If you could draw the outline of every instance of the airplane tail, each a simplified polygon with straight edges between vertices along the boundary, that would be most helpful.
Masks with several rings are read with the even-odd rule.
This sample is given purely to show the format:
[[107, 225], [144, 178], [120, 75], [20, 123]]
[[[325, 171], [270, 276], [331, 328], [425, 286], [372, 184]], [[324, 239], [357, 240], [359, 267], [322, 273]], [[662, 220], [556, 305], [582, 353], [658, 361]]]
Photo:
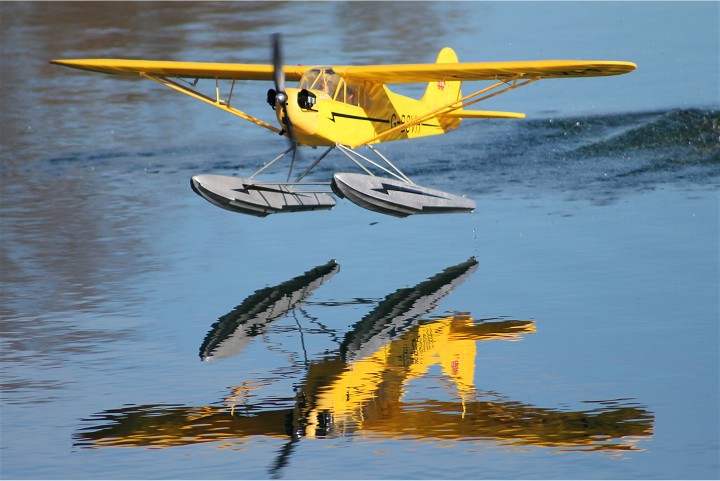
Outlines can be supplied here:
[[[435, 81], [429, 83], [423, 96], [421, 101], [425, 103], [432, 109], [436, 109], [456, 101], [462, 98], [461, 87], [462, 81]], [[459, 107], [459, 109], [444, 113], [437, 116], [441, 126], [444, 131], [451, 130], [459, 126], [461, 119], [466, 118], [513, 118], [517, 119], [526, 118], [524, 113], [496, 111], [472, 110], [465, 110]], [[458, 63], [459, 61], [457, 56], [453, 49], [446, 47], [439, 52], [436, 63], [440, 64], [447, 63]]]
[[[429, 83], [423, 96], [422, 101], [427, 103], [434, 107], [440, 107], [461, 98], [461, 81], [441, 81]], [[448, 63], [458, 63], [458, 58], [453, 49], [446, 47], [440, 51], [436, 60], [437, 64]]]
[[[435, 81], [429, 82], [421, 101], [427, 104], [432, 108], [437, 108], [446, 105], [459, 99], [462, 97], [461, 90], [462, 81]], [[436, 61], [437, 64], [448, 63], [458, 63], [458, 56], [452, 48], [446, 47], [439, 52]], [[444, 117], [440, 119], [442, 127], [446, 131], [456, 128], [460, 124], [460, 119]]]

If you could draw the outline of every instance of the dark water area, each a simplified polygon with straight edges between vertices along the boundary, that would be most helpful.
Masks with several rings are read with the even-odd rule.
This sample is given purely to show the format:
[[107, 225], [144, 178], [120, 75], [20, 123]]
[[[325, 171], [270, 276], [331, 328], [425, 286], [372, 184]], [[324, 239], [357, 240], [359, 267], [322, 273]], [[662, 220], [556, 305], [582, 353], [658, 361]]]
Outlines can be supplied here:
[[[711, 189], [718, 188], [720, 155], [716, 133], [720, 128], [720, 111], [692, 109], [563, 118], [535, 119], [520, 123], [495, 123], [478, 126], [476, 130], [471, 127], [459, 134], [452, 148], [418, 162], [413, 158], [412, 174], [428, 178], [437, 175], [462, 183], [466, 179], [463, 190], [472, 190], [478, 194], [500, 193], [514, 189], [561, 192], [570, 200], [583, 199], [596, 203], [611, 202], [629, 193], [651, 190], [661, 185], [701, 185]], [[469, 159], [456, 154], [468, 150], [474, 153]], [[457, 175], [457, 171], [473, 173], [469, 175]], [[480, 141], [477, 130], [483, 131]]]
[[[536, 3], [431, 2], [245, 3], [44, 3], [0, 3], [1, 48], [0, 319], [0, 476], [4, 479], [714, 479], [720, 476], [719, 392], [720, 99], [717, 94], [719, 4], [710, 2]], [[487, 109], [528, 112], [524, 120], [466, 120], [458, 130], [440, 137], [382, 144], [378, 148], [417, 183], [470, 196], [479, 206], [473, 214], [390, 218], [340, 200], [332, 211], [252, 218], [218, 209], [191, 192], [188, 179], [198, 173], [241, 175], [252, 172], [285, 148], [284, 140], [146, 81], [67, 70], [47, 63], [52, 58], [116, 57], [268, 63], [270, 33], [283, 31], [289, 64], [431, 62], [440, 48], [450, 44], [463, 60], [610, 58], [637, 62], [639, 70], [621, 77], [548, 81], [488, 101]], [[239, 97], [264, 120], [274, 121], [263, 100], [268, 85], [246, 82]], [[313, 180], [325, 180], [349, 163], [333, 154], [312, 173]], [[310, 164], [315, 153], [305, 148], [296, 168]], [[284, 164], [266, 172], [268, 179], [284, 175]]]

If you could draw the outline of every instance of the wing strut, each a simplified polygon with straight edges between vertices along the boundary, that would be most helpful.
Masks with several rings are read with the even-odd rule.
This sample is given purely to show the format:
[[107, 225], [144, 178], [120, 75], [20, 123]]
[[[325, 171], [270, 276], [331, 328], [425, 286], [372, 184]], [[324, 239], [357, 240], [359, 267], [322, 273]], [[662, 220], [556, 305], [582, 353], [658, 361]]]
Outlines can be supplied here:
[[[400, 124], [369, 139], [352, 146], [353, 149], [363, 145], [367, 145], [383, 138], [391, 134], [425, 122], [430, 119], [442, 116], [496, 96], [526, 85], [541, 79], [539, 76], [520, 81], [522, 76], [518, 75], [511, 80], [498, 82], [464, 97], [432, 110], [422, 116], [420, 116], [407, 123]], [[487, 92], [491, 92], [484, 96]]]
[[[220, 98], [218, 79], [216, 79], [216, 97], [213, 98], [181, 84], [166, 77], [157, 76], [141, 72], [140, 76], [147, 78], [186, 95], [199, 100], [258, 125], [279, 134], [281, 130], [265, 122], [242, 111], [230, 106], [230, 100], [224, 100]], [[233, 82], [230, 93], [230, 97], [234, 88], [235, 80]], [[193, 86], [196, 84], [187, 84]]]

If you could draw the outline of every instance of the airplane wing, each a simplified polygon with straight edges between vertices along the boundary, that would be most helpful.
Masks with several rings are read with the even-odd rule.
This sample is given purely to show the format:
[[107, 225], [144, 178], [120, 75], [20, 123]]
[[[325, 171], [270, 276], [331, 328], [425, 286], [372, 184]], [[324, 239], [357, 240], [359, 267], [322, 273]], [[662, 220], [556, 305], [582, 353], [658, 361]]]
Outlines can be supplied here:
[[[467, 81], [524, 78], [565, 78], [618, 75], [633, 71], [636, 67], [635, 63], [619, 61], [556, 60], [537, 61], [481, 62], [407, 64], [354, 66], [332, 66], [334, 71], [347, 79], [371, 81], [382, 83], [404, 83], [461, 80]], [[112, 59], [75, 59], [71, 60], [51, 60], [50, 63], [86, 70], [117, 75], [135, 75], [146, 74], [167, 77], [251, 80], [273, 80], [273, 68], [272, 64], [249, 64]], [[288, 80], [299, 81], [303, 73], [311, 67], [284, 65], [283, 69]]]
[[497, 80], [520, 78], [562, 78], [604, 76], [624, 74], [636, 70], [636, 63], [621, 61], [566, 60], [544, 60], [540, 61], [478, 62], [382, 65], [333, 67], [334, 71], [347, 79], [375, 81], [386, 83], [436, 82], [458, 80], [466, 81]]
[[[269, 64], [249, 64], [194, 62], [158, 61], [148, 60], [112, 59], [73, 59], [71, 60], [51, 60], [50, 63], [85, 70], [109, 74], [131, 76], [143, 74], [166, 77], [246, 80], [273, 80], [273, 66]], [[300, 80], [302, 74], [310, 67], [298, 66], [283, 66], [287, 80]]]

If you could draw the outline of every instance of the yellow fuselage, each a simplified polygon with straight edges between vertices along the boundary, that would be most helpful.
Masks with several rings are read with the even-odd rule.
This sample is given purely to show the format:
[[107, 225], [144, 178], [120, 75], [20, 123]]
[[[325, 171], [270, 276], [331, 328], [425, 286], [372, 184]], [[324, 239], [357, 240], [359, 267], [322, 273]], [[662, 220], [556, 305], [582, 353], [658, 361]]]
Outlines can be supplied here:
[[[421, 123], [404, 128], [396, 129], [400, 125], [409, 123], [430, 111], [434, 106], [423, 99], [417, 100], [390, 91], [384, 84], [370, 84], [365, 87], [363, 107], [332, 99], [329, 95], [321, 90], [308, 89], [316, 98], [316, 104], [310, 109], [301, 108], [298, 103], [298, 95], [302, 89], [288, 88], [286, 92], [288, 96], [287, 109], [296, 139], [301, 145], [318, 146], [328, 146], [338, 143], [351, 146], [364, 143], [392, 129], [397, 130], [369, 143], [397, 140], [443, 134], [458, 127], [461, 119], [435, 117]], [[285, 127], [285, 113], [278, 103], [276, 110], [279, 122]]]

